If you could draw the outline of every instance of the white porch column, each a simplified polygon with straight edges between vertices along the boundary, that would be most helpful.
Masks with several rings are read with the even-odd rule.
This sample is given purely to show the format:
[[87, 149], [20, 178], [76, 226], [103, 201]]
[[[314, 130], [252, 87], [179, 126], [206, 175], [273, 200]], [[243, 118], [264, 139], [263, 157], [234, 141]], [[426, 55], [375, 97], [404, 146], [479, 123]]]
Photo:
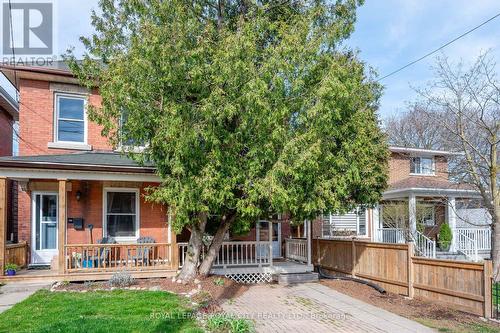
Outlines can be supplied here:
[[269, 241], [269, 258], [270, 266], [273, 266], [273, 230], [272, 223], [270, 220], [268, 223], [269, 229], [268, 233]]
[[307, 220], [305, 220], [306, 225], [307, 229], [307, 265], [310, 266], [312, 265], [312, 228], [311, 221]]
[[455, 197], [448, 197], [447, 211], [448, 223], [449, 226], [452, 231], [452, 241], [450, 246], [450, 250], [451, 252], [455, 252], [457, 248], [457, 239], [455, 234], [456, 224], [456, 202]]
[[416, 203], [416, 197], [414, 193], [409, 194], [409, 227], [410, 233], [412, 236], [416, 234], [417, 228], [417, 224]]
[[381, 218], [381, 212], [382, 206], [378, 203], [372, 210], [372, 216], [371, 227], [372, 233], [371, 237], [372, 241], [380, 241], [380, 235], [379, 229], [383, 228], [382, 227]]

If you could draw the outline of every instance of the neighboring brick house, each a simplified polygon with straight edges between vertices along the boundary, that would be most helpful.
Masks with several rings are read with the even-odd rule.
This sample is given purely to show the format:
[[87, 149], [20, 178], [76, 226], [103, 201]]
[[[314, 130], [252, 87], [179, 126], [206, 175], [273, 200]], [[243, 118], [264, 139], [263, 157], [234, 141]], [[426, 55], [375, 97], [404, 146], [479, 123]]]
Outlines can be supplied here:
[[448, 166], [449, 158], [459, 154], [451, 152], [414, 148], [398, 147], [392, 146], [390, 150], [388, 189], [383, 193], [383, 199], [375, 209], [362, 210], [346, 215], [328, 215], [323, 218], [322, 237], [339, 237], [344, 236], [362, 238], [385, 242], [404, 242], [412, 238], [416, 243], [416, 249], [426, 256], [436, 256], [435, 248], [438, 243], [440, 226], [444, 223], [448, 223], [454, 235], [449, 252], [462, 254], [469, 259], [487, 256], [491, 247], [491, 241], [489, 224], [491, 220], [486, 210], [481, 206], [479, 193], [471, 186], [450, 181]]
[[[0, 86], [0, 156], [12, 156], [14, 152], [14, 145], [13, 143], [15, 123], [18, 119], [19, 115], [18, 104], [12, 96]], [[7, 240], [12, 242], [17, 240], [17, 187], [15, 181], [11, 180], [7, 183], [8, 191], [8, 201], [10, 204], [7, 213], [7, 226], [6, 234]]]

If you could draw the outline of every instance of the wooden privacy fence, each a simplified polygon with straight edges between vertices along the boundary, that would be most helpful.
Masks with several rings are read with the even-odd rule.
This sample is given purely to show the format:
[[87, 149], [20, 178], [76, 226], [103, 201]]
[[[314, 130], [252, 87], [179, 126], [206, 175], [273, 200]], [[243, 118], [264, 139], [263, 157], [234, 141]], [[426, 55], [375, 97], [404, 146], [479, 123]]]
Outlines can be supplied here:
[[19, 242], [21, 243], [13, 244], [6, 244], [5, 255], [5, 262], [8, 263], [12, 263], [17, 265], [20, 267], [25, 267], [27, 264], [27, 251], [28, 247], [26, 242]]
[[458, 309], [486, 317], [491, 317], [491, 288], [492, 266], [491, 261], [487, 260], [482, 263], [434, 259], [419, 257], [415, 257], [413, 244], [394, 244], [352, 240], [314, 239], [313, 244], [313, 260], [315, 264], [326, 270], [339, 274], [349, 275], [377, 283], [388, 291], [404, 295], [411, 298], [415, 296], [429, 300], [443, 302]]

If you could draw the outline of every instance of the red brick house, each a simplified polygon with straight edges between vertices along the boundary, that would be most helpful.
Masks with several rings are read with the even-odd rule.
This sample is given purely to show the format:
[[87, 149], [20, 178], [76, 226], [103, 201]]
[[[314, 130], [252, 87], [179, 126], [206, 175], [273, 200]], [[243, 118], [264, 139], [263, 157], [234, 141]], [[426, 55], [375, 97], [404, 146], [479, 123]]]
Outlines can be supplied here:
[[[383, 194], [383, 199], [375, 209], [360, 210], [356, 213], [341, 215], [327, 215], [323, 219], [322, 237], [330, 237], [353, 236], [382, 242], [401, 243], [411, 239], [415, 242], [415, 247], [418, 254], [429, 257], [458, 258], [473, 260], [488, 257], [491, 249], [491, 218], [486, 210], [481, 205], [479, 193], [471, 186], [450, 181], [448, 161], [458, 154], [452, 152], [400, 147], [390, 147], [389, 175], [388, 188]], [[449, 251], [436, 251], [440, 226], [446, 222], [452, 230], [453, 238]]]
[[[87, 119], [86, 105], [99, 105], [101, 99], [97, 90], [88, 90], [82, 87], [63, 63], [55, 63], [49, 67], [4, 66], [0, 69], [18, 90], [20, 98], [19, 113], [19, 156], [0, 158], [0, 193], [4, 193], [8, 182], [16, 179], [18, 186], [18, 241], [28, 243], [28, 267], [39, 269], [22, 271], [17, 278], [34, 279], [47, 277], [70, 280], [107, 279], [114, 271], [126, 269], [137, 276], [172, 276], [182, 264], [188, 233], [175, 236], [170, 230], [168, 207], [145, 201], [144, 196], [146, 187], [158, 185], [160, 181], [152, 165], [140, 166], [119, 153], [119, 147], [113, 147], [101, 133], [101, 127]], [[285, 256], [282, 245], [290, 235], [290, 225], [262, 220], [247, 238], [225, 242], [214, 266], [214, 274], [243, 274], [245, 278], [270, 280], [271, 275], [285, 270], [295, 272], [312, 271], [306, 238], [295, 241], [290, 247], [295, 249], [303, 263], [285, 263], [281, 266], [274, 260]], [[0, 237], [0, 274], [11, 256], [6, 254], [5, 237]], [[0, 213], [12, 204], [12, 200], [0, 200]], [[5, 221], [0, 214], [0, 232], [5, 232]]]

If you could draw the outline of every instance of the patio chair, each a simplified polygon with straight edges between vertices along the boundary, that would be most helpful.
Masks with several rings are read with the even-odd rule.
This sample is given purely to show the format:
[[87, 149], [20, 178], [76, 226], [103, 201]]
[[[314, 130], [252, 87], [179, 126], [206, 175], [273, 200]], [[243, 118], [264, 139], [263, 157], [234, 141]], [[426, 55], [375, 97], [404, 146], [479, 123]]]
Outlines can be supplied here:
[[137, 267], [140, 262], [143, 266], [147, 266], [149, 265], [149, 261], [150, 255], [154, 250], [153, 246], [149, 245], [140, 245], [143, 244], [151, 244], [156, 243], [154, 239], [150, 237], [141, 237], [137, 240], [137, 244], [136, 251], [135, 255], [131, 255], [131, 249], [129, 249], [129, 253], [128, 258], [134, 262]]
[[[110, 248], [106, 247], [99, 248], [99, 255], [86, 256], [83, 261], [84, 261], [82, 266], [85, 268], [95, 268], [104, 266], [105, 264], [109, 264], [110, 259], [109, 256], [110, 252]], [[97, 241], [97, 244], [117, 244], [116, 240], [112, 237], [105, 237]]]

